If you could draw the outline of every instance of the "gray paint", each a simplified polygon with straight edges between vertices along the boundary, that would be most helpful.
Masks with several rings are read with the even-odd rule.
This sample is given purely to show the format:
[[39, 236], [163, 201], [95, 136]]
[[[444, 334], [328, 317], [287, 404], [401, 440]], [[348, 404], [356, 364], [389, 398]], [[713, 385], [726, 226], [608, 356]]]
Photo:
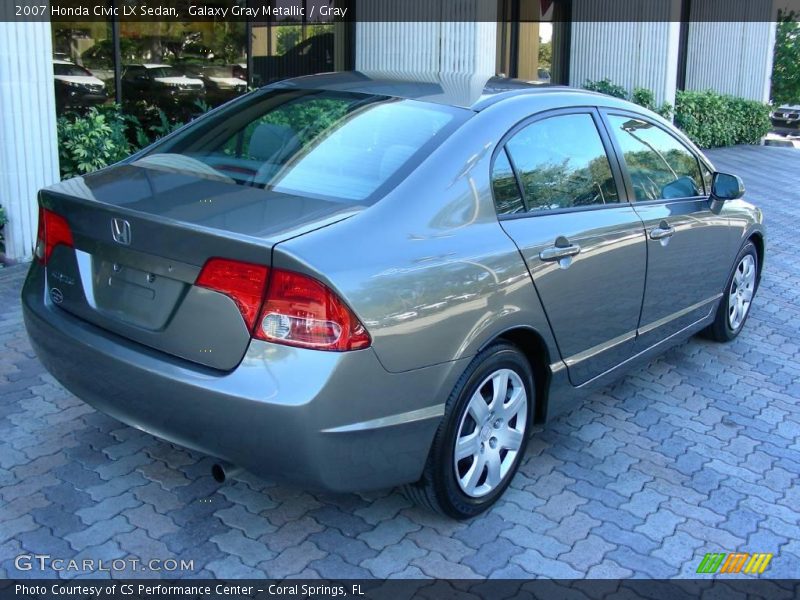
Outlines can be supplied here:
[[[51, 304], [45, 283], [55, 269], [33, 264], [23, 292], [25, 319], [33, 344], [45, 365], [65, 386], [90, 403], [128, 423], [180, 444], [195, 448], [258, 472], [335, 490], [366, 489], [413, 481], [420, 475], [448, 395], [476, 352], [511, 329], [534, 332], [541, 340], [547, 356], [532, 356], [548, 374], [540, 414], [554, 415], [574, 405], [585, 392], [708, 325], [740, 245], [753, 234], [763, 235], [760, 212], [744, 201], [720, 203], [709, 199], [633, 205], [497, 221], [490, 186], [490, 164], [505, 134], [518, 123], [542, 111], [578, 106], [627, 108], [664, 124], [661, 118], [616, 99], [559, 88], [501, 91], [496, 81], [492, 91], [475, 98], [476, 113], [376, 205], [345, 215], [318, 215], [271, 221], [257, 237], [258, 223], [231, 225], [222, 210], [212, 228], [190, 218], [179, 221], [164, 216], [173, 210], [166, 195], [159, 204], [143, 197], [142, 212], [113, 206], [113, 198], [68, 200], [61, 194], [43, 195], [43, 201], [65, 211], [75, 229], [80, 251], [105, 253], [110, 243], [100, 234], [111, 215], [124, 214], [136, 229], [152, 227], [153, 235], [121, 258], [136, 268], [156, 268], [159, 261], [176, 261], [176, 276], [187, 292], [170, 324], [185, 318], [186, 326], [157, 341], [140, 338], [123, 320], [104, 321], [101, 312], [74, 303], [68, 312]], [[367, 327], [374, 343], [370, 349], [344, 353], [312, 351], [248, 340], [241, 320], [228, 298], [190, 285], [204, 259], [220, 255], [311, 273], [341, 295]], [[217, 337], [229, 336], [220, 363], [193, 356], [179, 344], [201, 339], [203, 327], [217, 328]], [[562, 235], [578, 241], [584, 249], [566, 270], [537, 257]], [[665, 247], [648, 239], [649, 227], [667, 218], [678, 231]], [[59, 268], [68, 277], [80, 277], [74, 251], [58, 250]], [[351, 78], [304, 78], [298, 85], [356, 85]], [[419, 94], [418, 85], [397, 83], [392, 93]], [[122, 167], [120, 178], [131, 177], [130, 167]], [[116, 170], [110, 169], [103, 176], [114, 182]]]

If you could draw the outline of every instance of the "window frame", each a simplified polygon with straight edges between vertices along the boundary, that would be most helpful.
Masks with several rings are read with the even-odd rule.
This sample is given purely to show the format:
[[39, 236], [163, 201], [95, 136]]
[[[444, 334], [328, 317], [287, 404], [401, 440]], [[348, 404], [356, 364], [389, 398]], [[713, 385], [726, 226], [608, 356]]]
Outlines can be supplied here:
[[[628, 202], [635, 206], [642, 206], [691, 201], [706, 200], [710, 199], [710, 190], [706, 189], [706, 184], [703, 167], [713, 174], [714, 170], [708, 162], [692, 148], [673, 130], [645, 115], [635, 111], [622, 108], [605, 108], [601, 107], [599, 113], [621, 167]], [[608, 117], [617, 116], [635, 118], [660, 129], [672, 138], [694, 157], [697, 164], [698, 172], [703, 185], [703, 195], [690, 196], [666, 199], [644, 200], [637, 201], [629, 169], [620, 146]]]
[[[533, 218], [556, 214], [562, 214], [612, 209], [630, 205], [627, 188], [624, 184], [622, 167], [603, 120], [597, 106], [591, 105], [576, 105], [568, 107], [541, 111], [524, 118], [508, 130], [502, 137], [495, 148], [489, 166], [489, 181], [494, 209], [498, 220]], [[574, 206], [565, 208], [529, 210], [520, 175], [512, 154], [506, 147], [508, 141], [523, 129], [540, 121], [575, 114], [587, 114], [591, 117], [607, 158], [620, 202], [583, 206]], [[497, 205], [494, 192], [493, 177], [496, 158], [501, 152], [505, 152], [515, 176], [517, 187], [526, 210], [522, 213], [510, 214], [497, 214]]]

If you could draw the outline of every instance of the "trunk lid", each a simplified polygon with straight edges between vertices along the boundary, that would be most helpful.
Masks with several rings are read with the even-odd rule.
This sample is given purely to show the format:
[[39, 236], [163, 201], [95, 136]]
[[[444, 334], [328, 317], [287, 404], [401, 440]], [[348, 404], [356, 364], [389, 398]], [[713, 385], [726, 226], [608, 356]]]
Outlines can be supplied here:
[[194, 285], [202, 267], [210, 257], [218, 257], [269, 266], [274, 244], [345, 218], [359, 208], [349, 204], [297, 196], [231, 183], [227, 178], [180, 170], [181, 164], [155, 166], [144, 161], [111, 168], [51, 186], [40, 193], [40, 204], [66, 218], [74, 238], [74, 248], [61, 245], [55, 248], [46, 267], [50, 298], [61, 308], [93, 324], [137, 342], [216, 369], [229, 370], [237, 367], [249, 345], [250, 333], [235, 302], [227, 295]]

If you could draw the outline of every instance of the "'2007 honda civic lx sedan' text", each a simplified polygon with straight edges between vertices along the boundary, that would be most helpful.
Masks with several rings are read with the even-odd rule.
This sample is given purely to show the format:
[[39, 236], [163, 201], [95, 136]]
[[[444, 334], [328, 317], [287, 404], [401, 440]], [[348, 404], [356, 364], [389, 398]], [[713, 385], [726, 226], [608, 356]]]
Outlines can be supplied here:
[[25, 323], [36, 352], [48, 370], [75, 395], [124, 423], [258, 474], [321, 489], [351, 491], [402, 485], [409, 496], [454, 518], [467, 518], [485, 510], [504, 492], [522, 460], [532, 427], [576, 404], [582, 394], [698, 331], [725, 342], [741, 332], [759, 283], [765, 245], [761, 211], [742, 199], [744, 185], [737, 176], [715, 172], [707, 158], [681, 133], [657, 115], [625, 101], [585, 91], [491, 78], [474, 93], [466, 86], [372, 78], [357, 72], [305, 77], [276, 83], [222, 106], [121, 163], [41, 190], [37, 254], [23, 289]]

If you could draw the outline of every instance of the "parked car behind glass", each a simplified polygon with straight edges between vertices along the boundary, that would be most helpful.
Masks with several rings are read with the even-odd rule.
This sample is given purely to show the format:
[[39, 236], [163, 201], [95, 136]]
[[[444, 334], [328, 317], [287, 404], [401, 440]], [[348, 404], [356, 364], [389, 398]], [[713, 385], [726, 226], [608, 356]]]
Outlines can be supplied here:
[[496, 80], [472, 94], [469, 86], [383, 80], [352, 73], [306, 77], [274, 84], [214, 111], [119, 165], [43, 189], [36, 256], [22, 292], [25, 323], [35, 350], [47, 369], [78, 397], [124, 422], [165, 439], [221, 458], [214, 472], [221, 480], [229, 463], [303, 485], [343, 492], [402, 485], [411, 498], [456, 518], [475, 516], [501, 497], [521, 462], [534, 425], [577, 405], [580, 397], [696, 332], [727, 342], [742, 332], [758, 286], [765, 249], [761, 211], [744, 201], [741, 179], [716, 172], [706, 157], [682, 134], [654, 113], [625, 101], [585, 91]]
[[55, 84], [55, 94], [57, 110], [60, 112], [69, 107], [81, 108], [98, 104], [105, 102], [108, 98], [105, 84], [88, 70], [71, 62], [63, 60], [54, 60], [53, 65]]

